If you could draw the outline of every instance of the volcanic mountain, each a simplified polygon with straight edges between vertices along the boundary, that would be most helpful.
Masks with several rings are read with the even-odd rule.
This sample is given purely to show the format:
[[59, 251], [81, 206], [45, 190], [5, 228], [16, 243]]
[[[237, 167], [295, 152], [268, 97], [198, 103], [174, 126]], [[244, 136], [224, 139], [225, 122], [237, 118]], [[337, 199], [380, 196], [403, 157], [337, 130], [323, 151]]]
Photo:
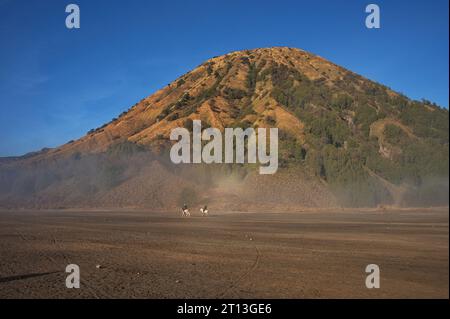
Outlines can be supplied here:
[[[206, 203], [230, 209], [263, 208], [278, 206], [288, 207], [406, 205], [448, 205], [449, 129], [449, 112], [428, 101], [414, 101], [382, 85], [378, 84], [306, 51], [283, 47], [275, 47], [235, 52], [210, 59], [157, 92], [139, 102], [102, 127], [91, 130], [83, 137], [54, 149], [47, 149], [21, 157], [0, 159], [0, 207], [134, 207], [171, 208], [183, 202]], [[194, 119], [201, 119], [203, 127], [214, 127], [222, 130], [226, 127], [278, 127], [280, 142], [280, 169], [274, 176], [260, 176], [254, 166], [239, 164], [189, 165], [173, 165], [168, 158], [171, 129], [178, 127], [191, 128]]]

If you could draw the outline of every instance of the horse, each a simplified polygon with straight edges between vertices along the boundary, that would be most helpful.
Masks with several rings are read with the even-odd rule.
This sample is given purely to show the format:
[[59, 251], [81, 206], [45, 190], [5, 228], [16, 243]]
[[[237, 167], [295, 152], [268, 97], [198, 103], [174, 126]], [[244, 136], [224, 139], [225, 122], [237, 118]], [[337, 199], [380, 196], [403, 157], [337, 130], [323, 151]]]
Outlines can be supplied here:
[[182, 209], [182, 216], [185, 217], [190, 217], [190, 213], [188, 209], [186, 208], [187, 209]]
[[200, 211], [203, 217], [204, 216], [208, 216], [208, 210], [206, 206], [205, 207], [200, 209]]

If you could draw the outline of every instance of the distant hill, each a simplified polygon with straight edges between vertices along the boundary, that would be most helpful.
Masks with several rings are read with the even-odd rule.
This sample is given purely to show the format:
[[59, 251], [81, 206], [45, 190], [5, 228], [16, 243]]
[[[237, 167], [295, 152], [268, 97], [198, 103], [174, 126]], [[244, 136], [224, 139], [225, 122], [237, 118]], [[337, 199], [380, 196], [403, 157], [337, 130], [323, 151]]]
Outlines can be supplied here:
[[[448, 205], [449, 156], [449, 111], [427, 101], [414, 101], [382, 85], [369, 80], [313, 54], [297, 49], [278, 47], [235, 52], [211, 59], [130, 108], [102, 127], [91, 130], [86, 136], [57, 148], [30, 154], [24, 157], [0, 161], [0, 207], [132, 207], [171, 208], [185, 201], [195, 204], [207, 202], [217, 206], [236, 209], [298, 206], [369, 206], [386, 205], [409, 206], [435, 206]], [[168, 159], [169, 135], [174, 127], [190, 128], [194, 119], [201, 119], [204, 127], [278, 127], [280, 140], [280, 169], [274, 176], [260, 176], [252, 165], [172, 165]]]

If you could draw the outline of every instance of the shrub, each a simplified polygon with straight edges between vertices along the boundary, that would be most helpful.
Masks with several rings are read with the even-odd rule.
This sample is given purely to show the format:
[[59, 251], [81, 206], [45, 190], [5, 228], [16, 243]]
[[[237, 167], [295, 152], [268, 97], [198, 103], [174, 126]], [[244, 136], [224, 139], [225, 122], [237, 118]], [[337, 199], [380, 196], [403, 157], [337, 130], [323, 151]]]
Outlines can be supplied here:
[[240, 99], [244, 98], [247, 94], [244, 90], [234, 88], [226, 87], [223, 92], [226, 96], [227, 98], [232, 99]]
[[183, 79], [181, 79], [177, 81], [177, 88], [183, 85], [184, 83], [185, 85], [185, 80]]

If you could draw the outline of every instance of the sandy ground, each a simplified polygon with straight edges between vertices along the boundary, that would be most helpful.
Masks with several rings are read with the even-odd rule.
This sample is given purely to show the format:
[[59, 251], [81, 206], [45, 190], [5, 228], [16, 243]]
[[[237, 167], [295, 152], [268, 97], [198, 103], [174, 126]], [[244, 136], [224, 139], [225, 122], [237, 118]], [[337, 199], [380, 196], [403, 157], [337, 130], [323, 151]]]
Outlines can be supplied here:
[[[183, 219], [175, 213], [156, 213], [140, 211], [0, 211], [0, 298], [394, 298], [403, 297], [410, 298], [449, 298], [449, 208], [432, 210], [372, 211], [325, 211], [290, 213], [218, 213], [206, 218], [198, 216]], [[81, 289], [67, 289], [65, 285], [65, 266], [72, 263], [79, 265], [81, 270]], [[369, 264], [378, 264], [381, 270], [381, 289], [369, 289], [365, 288], [365, 267]]]

